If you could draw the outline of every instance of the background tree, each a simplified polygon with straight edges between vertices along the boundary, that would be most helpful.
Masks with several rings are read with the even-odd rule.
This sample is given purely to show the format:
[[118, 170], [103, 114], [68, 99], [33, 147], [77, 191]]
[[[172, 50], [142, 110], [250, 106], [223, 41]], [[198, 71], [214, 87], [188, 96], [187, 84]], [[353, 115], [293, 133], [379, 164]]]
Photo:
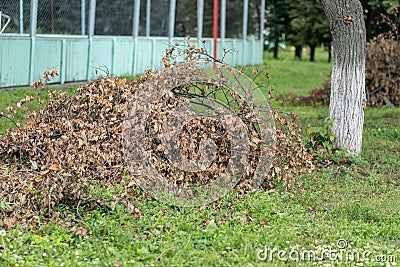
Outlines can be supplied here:
[[334, 56], [334, 60], [331, 81], [331, 94], [329, 110], [329, 117], [333, 119], [334, 123], [333, 131], [337, 138], [335, 141], [337, 146], [347, 149], [352, 154], [361, 154], [363, 124], [364, 120], [365, 90], [365, 62], [366, 32], [363, 12], [363, 8], [359, 0], [321, 0], [322, 5], [331, 25], [331, 31], [333, 39]]
[[266, 21], [266, 30], [268, 34], [265, 39], [274, 44], [274, 58], [278, 58], [279, 43], [282, 42], [289, 31], [290, 25], [290, 18], [289, 13], [291, 5], [290, 4], [291, 1], [285, 0], [271, 0], [267, 2]]
[[[288, 35], [288, 41], [300, 47], [300, 50], [303, 45], [308, 45], [310, 48], [310, 61], [315, 61], [315, 48], [322, 43], [330, 43], [331, 36], [329, 30], [329, 23], [326, 19], [321, 6], [318, 0], [304, 0], [297, 2], [292, 2], [289, 12], [290, 22], [290, 32]], [[297, 51], [297, 58], [301, 59], [301, 51]]]
[[400, 7], [400, 0], [361, 0], [364, 9], [365, 15], [365, 19], [367, 36], [367, 40], [371, 40], [374, 37], [382, 33], [384, 33], [390, 30], [387, 25], [380, 23], [381, 15], [384, 14], [390, 16], [394, 15], [396, 11], [395, 7]]

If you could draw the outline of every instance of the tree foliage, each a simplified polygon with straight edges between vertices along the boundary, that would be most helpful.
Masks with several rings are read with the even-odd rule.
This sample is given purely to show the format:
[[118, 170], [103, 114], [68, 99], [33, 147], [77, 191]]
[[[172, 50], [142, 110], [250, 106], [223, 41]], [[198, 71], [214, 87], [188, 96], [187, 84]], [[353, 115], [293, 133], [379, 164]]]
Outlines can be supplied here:
[[400, 0], [360, 0], [364, 8], [365, 18], [366, 22], [367, 36], [367, 40], [370, 40], [377, 36], [386, 32], [391, 29], [387, 25], [380, 23], [381, 19], [381, 15], [384, 14], [389, 16], [393, 19], [398, 11], [396, 11], [400, 6]]
[[300, 46], [304, 45], [308, 45], [311, 50], [310, 60], [314, 62], [314, 53], [317, 46], [322, 43], [330, 43], [331, 39], [329, 29], [329, 24], [325, 16], [324, 16], [322, 8], [318, 0], [304, 0], [306, 1], [292, 2], [289, 12], [290, 22], [290, 30], [288, 36], [288, 41]]
[[290, 1], [286, 0], [272, 0], [267, 3], [266, 18], [266, 28], [267, 34], [266, 39], [270, 42], [274, 44], [274, 57], [277, 58], [278, 54], [278, 47], [279, 43], [285, 40], [285, 35], [289, 32], [290, 26], [290, 18], [289, 14], [290, 6]]
[[[329, 43], [330, 41], [329, 25], [318, 0], [291, 1], [287, 0], [275, 0], [268, 2], [267, 11], [267, 15], [268, 35], [267, 39], [275, 44], [275, 47], [282, 38], [282, 36], [286, 36], [286, 40], [291, 44], [300, 48], [305, 45], [309, 46], [313, 49], [321, 43]], [[277, 52], [275, 49], [275, 56], [277, 56]], [[311, 58], [313, 61], [313, 54]]]
[[[266, 18], [267, 32], [268, 35], [266, 39], [277, 46], [279, 42], [283, 41], [282, 35], [286, 37], [285, 39], [290, 45], [299, 46], [310, 46], [312, 50], [316, 46], [322, 43], [329, 44], [331, 40], [329, 29], [329, 24], [323, 11], [319, 0], [290, 1], [288, 0], [272, 0], [267, 2]], [[360, 0], [363, 7], [367, 33], [367, 40], [371, 40], [376, 36], [389, 30], [387, 25], [380, 23], [381, 19], [381, 14], [385, 14], [390, 17], [394, 18], [399, 6], [399, 0]], [[277, 56], [277, 50], [274, 55]]]

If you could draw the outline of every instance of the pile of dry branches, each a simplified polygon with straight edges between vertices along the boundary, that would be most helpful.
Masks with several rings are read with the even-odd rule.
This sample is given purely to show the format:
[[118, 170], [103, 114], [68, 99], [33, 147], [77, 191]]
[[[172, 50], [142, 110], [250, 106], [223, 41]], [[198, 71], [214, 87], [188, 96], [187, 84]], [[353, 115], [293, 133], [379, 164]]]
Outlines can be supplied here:
[[[118, 202], [127, 206], [129, 212], [141, 213], [134, 205], [137, 194], [135, 180], [130, 176], [122, 145], [123, 122], [129, 112], [131, 101], [143, 83], [156, 76], [155, 72], [147, 70], [147, 75], [133, 82], [128, 82], [124, 79], [110, 77], [100, 78], [78, 88], [75, 94], [70, 96], [63, 92], [50, 92], [51, 100], [43, 109], [27, 114], [29, 119], [26, 125], [7, 130], [6, 134], [0, 137], [0, 217], [4, 227], [10, 227], [16, 223], [33, 223], [37, 221], [37, 214], [41, 218], [48, 218], [60, 203], [76, 208], [84, 203], [94, 202], [99, 203], [99, 196], [93, 194], [98, 187], [107, 188], [114, 192], [109, 204], [103, 199], [101, 204], [113, 209]], [[214, 120], [193, 120], [187, 124], [180, 136], [180, 146], [185, 156], [195, 159], [199, 157], [195, 152], [202, 138], [212, 138], [218, 147], [217, 159], [206, 174], [195, 175], [174, 171], [163, 158], [159, 137], [163, 134], [160, 130], [147, 132], [146, 146], [156, 159], [154, 167], [161, 166], [159, 173], [167, 177], [172, 183], [201, 184], [207, 183], [219, 174], [225, 171], [229, 157], [226, 151], [230, 143], [230, 138], [218, 122]], [[295, 123], [296, 115], [285, 116], [272, 109], [272, 113], [276, 126], [276, 139], [275, 154], [270, 171], [266, 175], [262, 188], [271, 188], [279, 181], [289, 188], [295, 185], [295, 177], [301, 174], [310, 173], [314, 167], [311, 156], [304, 147], [300, 135], [300, 130]], [[191, 98], [189, 86], [172, 90], [165, 99], [163, 112], [154, 112], [148, 121], [148, 129], [155, 128], [161, 117], [179, 102], [184, 102]], [[255, 142], [258, 132], [251, 134], [254, 138], [250, 168], [239, 183], [239, 189], [246, 192], [246, 181], [256, 168], [260, 146]], [[173, 67], [179, 68], [179, 63], [167, 56], [164, 60], [167, 69]], [[183, 54], [189, 55], [188, 59], [192, 61], [195, 48], [189, 46], [184, 48]], [[46, 77], [56, 75], [56, 72], [48, 72]], [[243, 106], [239, 110], [244, 110], [247, 106]]]

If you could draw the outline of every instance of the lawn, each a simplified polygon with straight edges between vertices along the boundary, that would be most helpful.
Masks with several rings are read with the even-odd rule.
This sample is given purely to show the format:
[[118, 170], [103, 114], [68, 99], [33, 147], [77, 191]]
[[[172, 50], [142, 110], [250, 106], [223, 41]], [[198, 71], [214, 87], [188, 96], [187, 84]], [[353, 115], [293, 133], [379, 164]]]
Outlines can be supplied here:
[[326, 53], [317, 48], [315, 56], [315, 62], [310, 62], [308, 55], [309, 51], [304, 52], [304, 57], [302, 61], [294, 60], [294, 52], [286, 51], [280, 52], [277, 60], [274, 60], [271, 53], [265, 53], [266, 67], [271, 77], [270, 82], [274, 89], [274, 95], [284, 94], [290, 92], [302, 95], [306, 95], [313, 89], [323, 86], [323, 81], [329, 78], [332, 64], [328, 62], [328, 57]]
[[[384, 266], [393, 266], [400, 261], [400, 176], [400, 109], [368, 108], [365, 114], [365, 124], [363, 140], [363, 151], [361, 157], [348, 157], [340, 150], [329, 156], [343, 163], [320, 167], [312, 175], [298, 177], [299, 187], [290, 193], [278, 188], [267, 191], [257, 190], [241, 197], [232, 192], [222, 199], [204, 208], [184, 208], [168, 206], [148, 198], [136, 203], [142, 216], [131, 215], [120, 205], [112, 213], [97, 209], [84, 213], [81, 209], [82, 221], [74, 210], [59, 206], [59, 211], [68, 213], [71, 222], [87, 229], [87, 233], [82, 236], [72, 234], [70, 230], [62, 227], [58, 224], [43, 224], [38, 231], [18, 226], [0, 235], [0, 266], [212, 266]], [[331, 65], [326, 62], [327, 54], [317, 52], [317, 62], [295, 61], [292, 52], [281, 52], [279, 60], [272, 59], [270, 53], [266, 54], [265, 65], [257, 68], [267, 70], [271, 76], [270, 82], [276, 95], [291, 92], [305, 95], [314, 88], [320, 86], [329, 75]], [[309, 124], [313, 126], [322, 125], [328, 114], [328, 107], [307, 107], [282, 106], [277, 102], [273, 103], [279, 110], [295, 112], [299, 115], [299, 124], [305, 127]], [[13, 93], [0, 94], [0, 111], [4, 110], [8, 104], [16, 102], [27, 91], [17, 91]], [[264, 86], [268, 82], [263, 75], [255, 81]], [[0, 119], [1, 131], [13, 124], [1, 124], [4, 119]], [[251, 73], [251, 66], [244, 71]]]
[[[34, 90], [27, 90], [19, 89], [12, 91], [2, 92], [0, 88], [0, 113], [2, 112], [8, 116], [8, 119], [0, 117], [0, 134], [4, 134], [7, 128], [15, 127], [16, 123], [22, 124], [26, 122], [26, 119], [22, 110], [16, 107], [16, 105], [19, 101], [27, 96], [33, 97], [33, 100], [24, 104], [23, 107], [28, 109], [32, 111], [37, 110], [42, 107], [48, 102], [49, 98], [47, 94], [48, 92], [53, 91], [51, 87], [47, 88], [40, 89], [40, 96], [37, 95], [38, 91]], [[7, 107], [12, 106], [16, 113], [14, 119], [7, 115]], [[70, 94], [74, 92], [76, 88], [67, 88], [65, 89], [56, 89], [59, 90], [63, 90]], [[44, 103], [39, 103], [39, 97], [43, 102]]]

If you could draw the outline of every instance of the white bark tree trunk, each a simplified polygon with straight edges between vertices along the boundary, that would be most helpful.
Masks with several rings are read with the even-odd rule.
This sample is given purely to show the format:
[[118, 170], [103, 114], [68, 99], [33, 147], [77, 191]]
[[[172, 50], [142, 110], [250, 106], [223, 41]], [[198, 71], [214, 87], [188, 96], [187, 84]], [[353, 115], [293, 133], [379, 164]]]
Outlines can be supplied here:
[[359, 0], [321, 0], [324, 11], [330, 22], [331, 32], [333, 39], [334, 58], [331, 83], [331, 94], [329, 112], [329, 117], [333, 119], [334, 123], [333, 131], [336, 136], [335, 145], [346, 149], [352, 154], [361, 154], [363, 124], [364, 120], [365, 94], [365, 60], [366, 32], [362, 6]]

